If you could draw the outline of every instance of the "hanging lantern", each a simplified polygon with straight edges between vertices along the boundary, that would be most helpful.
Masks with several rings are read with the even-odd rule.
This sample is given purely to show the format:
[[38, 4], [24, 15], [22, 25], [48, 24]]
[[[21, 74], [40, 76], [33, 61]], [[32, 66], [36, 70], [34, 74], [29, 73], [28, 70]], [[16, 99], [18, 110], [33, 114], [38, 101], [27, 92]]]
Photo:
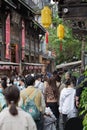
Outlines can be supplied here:
[[57, 35], [60, 41], [61, 40], [64, 38], [64, 26], [62, 24], [58, 24], [60, 25], [57, 27]]
[[52, 22], [51, 17], [51, 11], [49, 7], [47, 6], [45, 6], [43, 10], [42, 8], [41, 15], [41, 20], [42, 24], [44, 27], [45, 28], [49, 28], [49, 26], [50, 26]]

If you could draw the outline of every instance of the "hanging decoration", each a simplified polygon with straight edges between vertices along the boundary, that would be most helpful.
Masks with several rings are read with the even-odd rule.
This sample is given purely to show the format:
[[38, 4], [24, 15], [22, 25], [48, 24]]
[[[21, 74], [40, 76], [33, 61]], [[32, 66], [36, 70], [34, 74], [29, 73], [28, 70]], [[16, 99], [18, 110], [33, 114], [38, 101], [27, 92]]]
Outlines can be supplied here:
[[64, 26], [62, 24], [58, 24], [60, 25], [57, 27], [57, 37], [60, 39], [58, 40], [62, 40], [64, 37]]
[[57, 27], [57, 36], [61, 42], [60, 45], [60, 51], [62, 51], [62, 41], [64, 37], [64, 31], [65, 33], [64, 26], [62, 24], [58, 24], [60, 25]]
[[49, 26], [50, 26], [52, 22], [52, 17], [51, 19], [52, 15], [51, 17], [52, 13], [51, 10], [48, 6], [44, 6], [44, 7], [41, 11], [41, 21], [44, 28], [49, 28]]
[[47, 45], [49, 42], [49, 34], [50, 33], [46, 32], [45, 36], [46, 42]]

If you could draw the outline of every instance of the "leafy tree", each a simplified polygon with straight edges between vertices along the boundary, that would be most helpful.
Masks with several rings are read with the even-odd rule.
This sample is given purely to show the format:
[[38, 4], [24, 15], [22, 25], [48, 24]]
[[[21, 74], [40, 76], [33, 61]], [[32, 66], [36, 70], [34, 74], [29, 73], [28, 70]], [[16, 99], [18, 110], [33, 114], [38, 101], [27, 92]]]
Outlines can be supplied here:
[[[56, 64], [59, 64], [65, 62], [63, 61], [70, 62], [72, 61], [74, 56], [78, 58], [79, 61], [81, 58], [81, 43], [82, 45], [81, 41], [78, 41], [80, 40], [74, 38], [72, 33], [72, 29], [70, 27], [66, 26], [66, 25], [63, 20], [58, 17], [58, 14], [56, 14], [54, 18], [53, 16], [53, 20], [52, 23], [53, 23], [52, 27], [50, 27], [48, 31], [49, 31], [49, 49], [53, 50], [52, 49], [56, 51], [56, 60], [55, 58]], [[58, 39], [57, 34], [57, 26], [61, 23], [64, 25], [65, 29], [65, 36], [63, 40], [61, 41]], [[61, 44], [62, 42], [62, 50], [60, 50]]]

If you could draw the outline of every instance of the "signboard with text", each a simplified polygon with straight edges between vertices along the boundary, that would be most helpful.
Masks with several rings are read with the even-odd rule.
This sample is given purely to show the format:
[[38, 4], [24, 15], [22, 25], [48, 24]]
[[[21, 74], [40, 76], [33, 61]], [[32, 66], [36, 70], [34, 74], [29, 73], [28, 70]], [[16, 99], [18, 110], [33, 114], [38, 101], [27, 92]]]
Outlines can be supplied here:
[[10, 15], [9, 13], [6, 19], [6, 53], [5, 57], [6, 59], [10, 59], [10, 48], [9, 50], [10, 44]]

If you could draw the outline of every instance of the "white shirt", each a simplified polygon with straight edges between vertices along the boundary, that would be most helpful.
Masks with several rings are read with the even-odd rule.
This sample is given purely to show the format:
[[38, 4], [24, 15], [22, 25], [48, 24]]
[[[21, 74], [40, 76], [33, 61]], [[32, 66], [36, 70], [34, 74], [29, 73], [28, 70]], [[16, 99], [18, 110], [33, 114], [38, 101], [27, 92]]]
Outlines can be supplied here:
[[43, 94], [44, 92], [44, 83], [40, 81], [36, 80], [35, 83], [35, 85], [34, 86], [39, 89], [40, 89]]
[[20, 108], [16, 108], [18, 109], [18, 115], [14, 116], [11, 115], [9, 111], [9, 108], [5, 108], [0, 114], [0, 130], [37, 130], [35, 123], [33, 119], [30, 114], [29, 114], [25, 112]]
[[75, 98], [76, 90], [73, 88], [63, 88], [60, 94], [59, 107], [59, 112], [63, 114], [67, 114], [74, 109], [76, 109], [75, 106]]

